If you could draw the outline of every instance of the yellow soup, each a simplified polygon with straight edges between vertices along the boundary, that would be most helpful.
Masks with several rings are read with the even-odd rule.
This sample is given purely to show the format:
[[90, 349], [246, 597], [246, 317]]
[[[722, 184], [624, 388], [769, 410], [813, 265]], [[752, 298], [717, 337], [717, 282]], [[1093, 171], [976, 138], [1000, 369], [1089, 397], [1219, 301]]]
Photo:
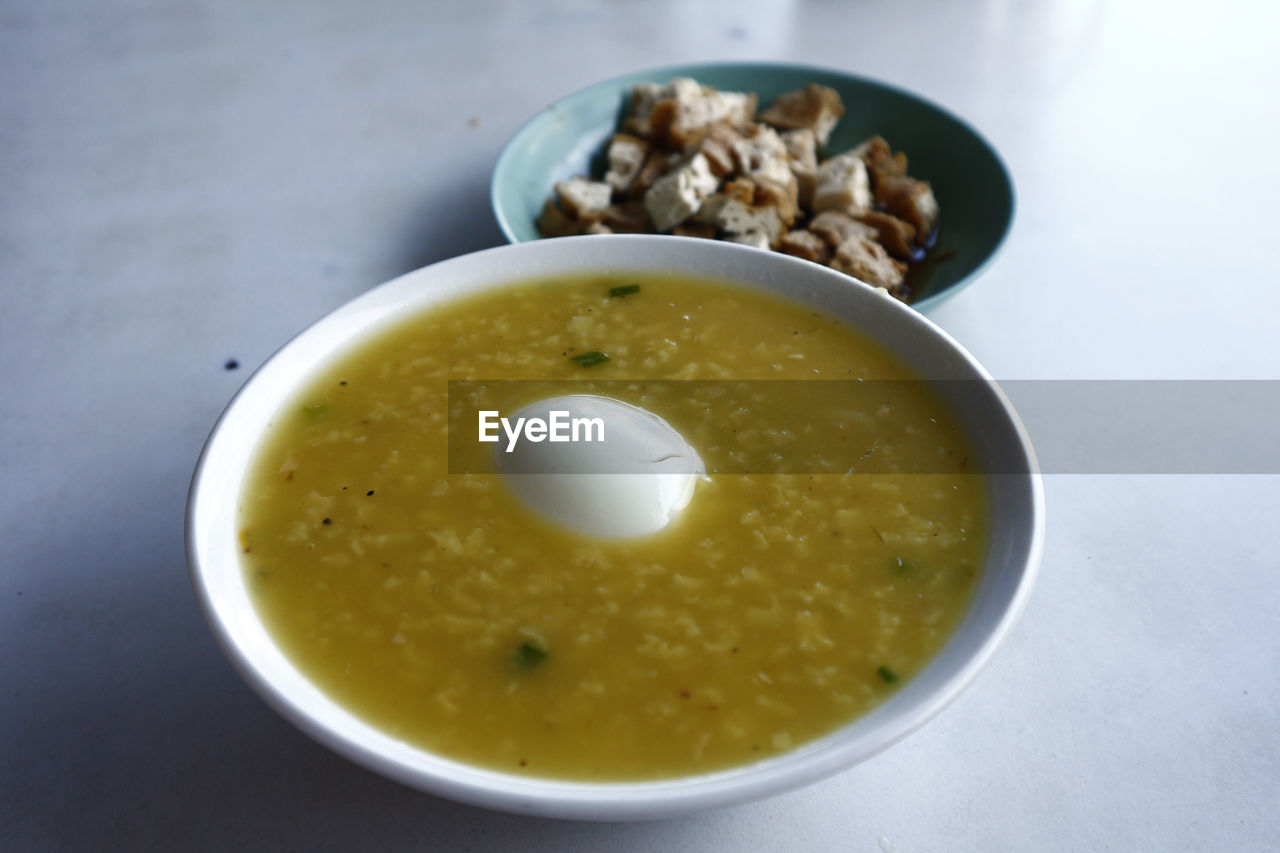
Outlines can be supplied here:
[[[985, 496], [981, 477], [965, 472], [971, 449], [951, 413], [925, 382], [868, 383], [872, 395], [848, 395], [852, 380], [912, 380], [907, 367], [843, 323], [797, 303], [723, 283], [650, 274], [537, 282], [497, 290], [434, 309], [394, 327], [329, 366], [277, 413], [244, 486], [241, 501], [243, 559], [254, 601], [273, 636], [295, 664], [340, 704], [393, 736], [449, 758], [515, 773], [583, 780], [636, 780], [706, 772], [760, 759], [829, 733], [884, 700], [938, 651], [967, 608], [985, 550]], [[477, 442], [472, 423], [449, 412], [514, 408], [565, 388], [624, 399], [664, 418], [698, 451], [709, 472], [676, 522], [656, 534], [624, 539], [592, 538], [546, 520], [523, 504], [493, 467], [494, 445]]]

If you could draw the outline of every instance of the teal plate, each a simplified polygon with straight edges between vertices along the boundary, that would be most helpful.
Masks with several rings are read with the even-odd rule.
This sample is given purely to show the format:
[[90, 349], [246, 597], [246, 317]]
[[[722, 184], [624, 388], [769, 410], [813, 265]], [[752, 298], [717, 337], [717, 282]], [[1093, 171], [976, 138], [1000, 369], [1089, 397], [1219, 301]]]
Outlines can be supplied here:
[[749, 63], [711, 63], [672, 66], [624, 75], [583, 89], [547, 107], [518, 130], [499, 156], [492, 179], [491, 202], [499, 227], [512, 243], [540, 239], [535, 222], [556, 181], [578, 174], [599, 174], [605, 143], [617, 128], [634, 84], [645, 82], [664, 83], [680, 75], [720, 89], [756, 92], [762, 109], [778, 95], [815, 82], [838, 90], [847, 109], [825, 149], [828, 156], [851, 148], [875, 133], [885, 137], [894, 149], [906, 152], [911, 176], [930, 181], [941, 209], [939, 234], [933, 252], [907, 274], [914, 308], [926, 312], [971, 283], [997, 253], [1013, 221], [1014, 191], [1010, 175], [995, 150], [966, 122], [919, 96], [879, 82], [835, 70], [789, 64]]

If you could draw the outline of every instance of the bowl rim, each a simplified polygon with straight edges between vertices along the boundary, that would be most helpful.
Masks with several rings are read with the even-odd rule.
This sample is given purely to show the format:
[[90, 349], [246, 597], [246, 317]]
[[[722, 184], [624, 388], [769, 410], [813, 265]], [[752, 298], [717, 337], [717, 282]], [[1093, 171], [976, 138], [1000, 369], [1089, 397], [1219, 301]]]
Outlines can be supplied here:
[[504, 144], [497, 157], [491, 174], [489, 190], [490, 207], [499, 229], [510, 245], [550, 238], [523, 239], [518, 236], [502, 198], [503, 189], [510, 181], [519, 148], [557, 107], [590, 99], [594, 95], [662, 76], [688, 76], [697, 79], [698, 73], [709, 69], [717, 72], [750, 71], [780, 71], [844, 79], [860, 85], [879, 89], [933, 111], [963, 129], [985, 152], [995, 166], [1000, 179], [998, 190], [1007, 197], [1009, 209], [991, 249], [967, 275], [942, 289], [909, 304], [916, 311], [927, 312], [955, 296], [974, 283], [998, 257], [1007, 242], [1018, 213], [1017, 191], [1008, 165], [993, 144], [969, 121], [931, 99], [900, 85], [835, 67], [775, 60], [725, 60], [656, 66], [620, 74], [574, 90], [548, 103], [524, 121]]
[[[694, 241], [659, 235], [606, 235], [562, 238], [503, 246], [449, 259], [397, 277], [340, 306], [290, 339], [249, 377], [215, 422], [194, 469], [186, 509], [185, 543], [190, 577], [203, 614], [222, 650], [246, 683], [283, 717], [318, 742], [362, 766], [410, 786], [460, 802], [522, 814], [589, 820], [626, 820], [665, 817], [741, 803], [818, 781], [883, 751], [931, 719], [970, 685], [1016, 622], [1031, 593], [1043, 551], [1044, 510], [1041, 477], [1027, 431], [1007, 398], [975, 358], [932, 321], [884, 293], [825, 267], [772, 252], [762, 265], [759, 250], [726, 242]], [[653, 270], [705, 254], [705, 266], [688, 274], [732, 280], [765, 266], [795, 277], [778, 286], [764, 274], [744, 286], [772, 290], [830, 311], [790, 281], [804, 279], [864, 307], [953, 353], [962, 372], [990, 383], [994, 406], [1015, 439], [1017, 460], [1026, 466], [1015, 478], [1027, 503], [1027, 528], [1019, 531], [1013, 588], [999, 599], [997, 619], [978, 627], [980, 642], [930, 690], [911, 688], [925, 673], [915, 676], [887, 701], [826, 736], [764, 761], [701, 775], [637, 782], [580, 782], [522, 776], [466, 765], [400, 742], [339, 708], [340, 727], [325, 703], [338, 707], [318, 690], [287, 689], [269, 676], [262, 655], [284, 656], [269, 638], [270, 651], [249, 642], [266, 631], [253, 607], [232, 610], [217, 582], [234, 583], [243, 571], [238, 557], [215, 565], [209, 517], [233, 516], [246, 467], [262, 431], [252, 432], [252, 448], [235, 444], [229, 428], [238, 419], [253, 418], [251, 397], [270, 391], [270, 382], [293, 376], [291, 391], [373, 332], [427, 307], [516, 281], [539, 278], [529, 266], [558, 267], [564, 273], [602, 271], [595, 259], [628, 254], [649, 259], [615, 263], [625, 271]], [[222, 471], [228, 453], [246, 459], [246, 466]], [[293, 355], [308, 348], [322, 353], [320, 360], [298, 361]], [[451, 275], [463, 284], [441, 295], [437, 286]], [[290, 396], [276, 393], [274, 410]], [[227, 542], [223, 548], [238, 556], [239, 547]], [[846, 735], [857, 727], [867, 730], [851, 738]], [[722, 275], [715, 270], [728, 266], [735, 272]], [[938, 664], [940, 650], [924, 671]]]

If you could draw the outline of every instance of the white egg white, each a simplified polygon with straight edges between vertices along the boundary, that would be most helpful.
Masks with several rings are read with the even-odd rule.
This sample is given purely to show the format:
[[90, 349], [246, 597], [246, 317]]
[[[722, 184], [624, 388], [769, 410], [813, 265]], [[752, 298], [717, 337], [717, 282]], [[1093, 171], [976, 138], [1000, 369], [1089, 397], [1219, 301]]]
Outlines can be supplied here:
[[503, 440], [494, 448], [496, 466], [508, 485], [531, 511], [590, 536], [628, 538], [655, 533], [672, 523], [692, 499], [698, 479], [705, 477], [705, 466], [694, 448], [666, 421], [645, 409], [611, 398], [591, 395], [565, 395], [531, 403], [506, 419], [512, 424], [537, 418], [549, 423], [554, 412], [567, 413], [568, 420], [601, 421], [603, 430], [579, 429], [575, 440], [535, 440], [523, 435], [516, 441]]

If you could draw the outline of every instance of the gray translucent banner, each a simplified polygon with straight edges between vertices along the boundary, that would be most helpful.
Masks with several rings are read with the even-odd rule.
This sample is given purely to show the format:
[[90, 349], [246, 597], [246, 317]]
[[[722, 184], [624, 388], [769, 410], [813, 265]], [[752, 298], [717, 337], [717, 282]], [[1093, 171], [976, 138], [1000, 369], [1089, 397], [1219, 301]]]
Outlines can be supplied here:
[[[563, 395], [593, 395], [622, 400], [663, 417], [695, 448], [712, 474], [775, 474], [1008, 473], [968, 452], [972, 441], [950, 442], [939, 424], [950, 411], [966, 422], [966, 410], [988, 409], [995, 386], [1004, 392], [1025, 424], [1044, 474], [1280, 474], [1280, 380], [1018, 380], [989, 383], [979, 381], [793, 380], [659, 381], [591, 380], [555, 381], [449, 381], [449, 473], [493, 473], [492, 455], [509, 447], [506, 434], [489, 420], [498, 441], [479, 442], [480, 411], [498, 412], [503, 418], [536, 401]], [[611, 430], [604, 424], [606, 446]]]

